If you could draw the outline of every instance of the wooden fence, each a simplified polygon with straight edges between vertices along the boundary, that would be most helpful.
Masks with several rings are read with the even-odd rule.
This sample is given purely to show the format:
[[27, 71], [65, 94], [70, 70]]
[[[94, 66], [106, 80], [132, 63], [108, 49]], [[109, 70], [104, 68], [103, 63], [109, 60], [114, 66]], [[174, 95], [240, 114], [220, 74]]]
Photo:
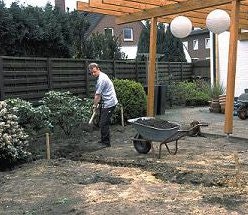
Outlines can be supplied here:
[[[7, 98], [21, 98], [30, 101], [37, 101], [43, 97], [45, 93], [51, 90], [69, 91], [81, 97], [93, 97], [95, 81], [87, 72], [87, 66], [92, 60], [78, 59], [45, 58], [23, 58], [2, 56], [0, 59], [0, 100], [3, 100]], [[129, 79], [137, 81], [141, 83], [145, 86], [147, 85], [147, 71], [148, 67], [147, 62], [141, 62], [133, 60], [118, 60], [112, 61], [94, 60], [97, 63], [101, 66], [103, 72], [107, 73], [111, 78], [124, 79]], [[180, 81], [192, 79], [192, 63], [185, 63], [175, 62], [173, 63], [157, 63], [156, 68], [156, 85], [161, 85], [166, 84], [171, 81]]]

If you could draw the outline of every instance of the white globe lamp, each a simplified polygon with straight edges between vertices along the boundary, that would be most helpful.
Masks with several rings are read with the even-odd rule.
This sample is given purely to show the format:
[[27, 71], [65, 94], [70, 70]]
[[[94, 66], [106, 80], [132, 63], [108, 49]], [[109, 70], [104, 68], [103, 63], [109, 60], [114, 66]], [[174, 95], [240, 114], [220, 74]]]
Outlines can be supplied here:
[[216, 9], [209, 13], [206, 19], [206, 24], [208, 29], [212, 32], [216, 34], [219, 34], [224, 32], [229, 29], [230, 23], [230, 18], [229, 14], [225, 11], [220, 9]]
[[171, 23], [170, 26], [171, 33], [176, 37], [178, 38], [182, 38], [186, 37], [191, 33], [192, 29], [192, 24], [190, 20], [187, 17], [183, 16], [179, 16], [175, 18], [174, 18]]

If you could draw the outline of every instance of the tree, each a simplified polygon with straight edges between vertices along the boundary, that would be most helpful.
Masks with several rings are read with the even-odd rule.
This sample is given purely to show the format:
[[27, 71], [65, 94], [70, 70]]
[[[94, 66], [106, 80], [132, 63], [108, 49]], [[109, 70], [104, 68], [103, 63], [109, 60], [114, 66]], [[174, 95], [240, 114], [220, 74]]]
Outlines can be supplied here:
[[186, 62], [186, 60], [184, 52], [183, 45], [180, 39], [173, 36], [173, 35], [170, 30], [170, 27], [168, 26], [166, 31], [165, 40], [166, 43], [165, 48], [164, 56], [159, 59], [163, 61], [174, 62]]
[[[172, 35], [170, 31], [169, 27], [167, 27], [167, 31], [165, 25], [161, 23], [159, 23], [157, 27], [157, 50], [158, 60], [161, 61], [186, 61], [183, 49], [183, 45], [181, 41], [177, 38]], [[142, 31], [140, 37], [138, 45], [138, 49], [137, 53], [138, 53], [137, 59], [141, 60], [145, 60], [146, 58], [145, 54], [146, 55], [148, 55], [149, 51], [150, 37], [150, 22], [146, 21], [145, 27]]]
[[69, 44], [72, 39], [66, 38], [64, 32], [68, 32], [69, 24], [66, 30], [62, 31], [63, 29], [62, 20], [64, 22], [63, 15], [59, 14], [59, 11], [52, 8], [52, 6], [48, 3], [44, 9], [38, 7], [26, 6], [28, 7], [21, 6], [16, 2], [11, 4], [10, 8], [5, 8], [1, 9], [9, 14], [9, 24], [11, 28], [6, 29], [6, 33], [10, 39], [11, 43], [6, 41], [1, 38], [1, 42], [5, 48], [3, 52], [7, 55], [16, 56], [25, 56], [48, 57], [70, 57], [70, 49], [71, 45]]
[[21, 56], [46, 57], [64, 57], [85, 58], [108, 59], [122, 59], [126, 57], [120, 50], [120, 45], [118, 38], [101, 34], [96, 34], [89, 38], [85, 36], [90, 25], [85, 18], [84, 14], [77, 11], [63, 13], [57, 8], [48, 3], [44, 8], [29, 6], [25, 7], [16, 2], [11, 4], [10, 8], [6, 8], [4, 3], [0, 0], [0, 42], [1, 48], [0, 55]]
[[70, 25], [72, 30], [71, 30], [73, 41], [72, 40], [73, 53], [73, 57], [78, 58], [88, 58], [89, 54], [88, 53], [92, 51], [92, 49], [88, 41], [87, 40], [86, 34], [88, 29], [90, 25], [88, 21], [85, 19], [83, 14], [78, 12], [79, 11], [74, 11], [69, 14]]
[[89, 42], [91, 45], [92, 50], [89, 53], [89, 54], [88, 58], [95, 59], [100, 59], [104, 60], [111, 59], [122, 59], [126, 58], [125, 54], [120, 50], [120, 45], [117, 37], [109, 35], [106, 35], [98, 33], [93, 33], [91, 37], [89, 38]]
[[150, 22], [148, 21], [146, 21], [145, 25], [140, 35], [140, 36], [138, 44], [138, 48], [137, 52], [138, 54], [149, 53], [149, 49], [150, 35]]
[[0, 1], [0, 47], [1, 47], [0, 51], [0, 55], [7, 55], [10, 53], [12, 53], [12, 48], [14, 44], [15, 40], [15, 30], [14, 23], [12, 15], [8, 12], [8, 10], [5, 6], [4, 2]]

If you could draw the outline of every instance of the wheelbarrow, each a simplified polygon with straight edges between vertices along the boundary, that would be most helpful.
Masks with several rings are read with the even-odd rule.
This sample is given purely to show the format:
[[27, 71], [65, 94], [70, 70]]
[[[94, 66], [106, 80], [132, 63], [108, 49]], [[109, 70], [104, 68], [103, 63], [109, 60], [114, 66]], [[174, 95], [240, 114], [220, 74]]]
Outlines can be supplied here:
[[238, 98], [237, 102], [238, 102], [237, 114], [240, 119], [245, 120], [248, 116], [248, 93], [242, 93]]
[[[188, 129], [180, 129], [180, 124], [172, 122], [164, 121], [170, 124], [170, 127], [166, 128], [160, 128], [153, 126], [147, 125], [144, 123], [140, 123], [144, 120], [148, 120], [155, 119], [154, 117], [138, 117], [140, 118], [130, 119], [127, 121], [131, 123], [138, 133], [132, 139], [134, 147], [136, 151], [142, 154], [147, 154], [150, 150], [152, 147], [152, 142], [160, 142], [159, 147], [159, 154], [158, 158], [161, 158], [161, 155], [162, 145], [165, 145], [167, 150], [169, 153], [174, 155], [177, 153], [178, 149], [178, 140], [183, 137], [188, 135], [193, 131], [198, 131], [200, 130], [200, 126], [208, 126], [208, 124], [204, 123], [196, 123]], [[167, 143], [175, 141], [175, 146], [173, 150], [170, 149]]]

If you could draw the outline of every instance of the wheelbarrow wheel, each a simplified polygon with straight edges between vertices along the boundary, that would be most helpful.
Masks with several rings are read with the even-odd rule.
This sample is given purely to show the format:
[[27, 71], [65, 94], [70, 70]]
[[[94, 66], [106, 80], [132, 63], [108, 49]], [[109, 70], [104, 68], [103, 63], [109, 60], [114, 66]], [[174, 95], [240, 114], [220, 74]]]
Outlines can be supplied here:
[[247, 117], [247, 108], [245, 106], [241, 106], [238, 110], [237, 113], [238, 117], [243, 120], [245, 120]]
[[141, 141], [137, 140], [133, 140], [133, 144], [135, 149], [136, 149], [136, 151], [142, 154], [146, 154], [150, 151], [151, 147], [151, 141], [146, 140], [145, 142], [140, 134], [138, 134], [133, 138], [138, 139], [142, 139]]

